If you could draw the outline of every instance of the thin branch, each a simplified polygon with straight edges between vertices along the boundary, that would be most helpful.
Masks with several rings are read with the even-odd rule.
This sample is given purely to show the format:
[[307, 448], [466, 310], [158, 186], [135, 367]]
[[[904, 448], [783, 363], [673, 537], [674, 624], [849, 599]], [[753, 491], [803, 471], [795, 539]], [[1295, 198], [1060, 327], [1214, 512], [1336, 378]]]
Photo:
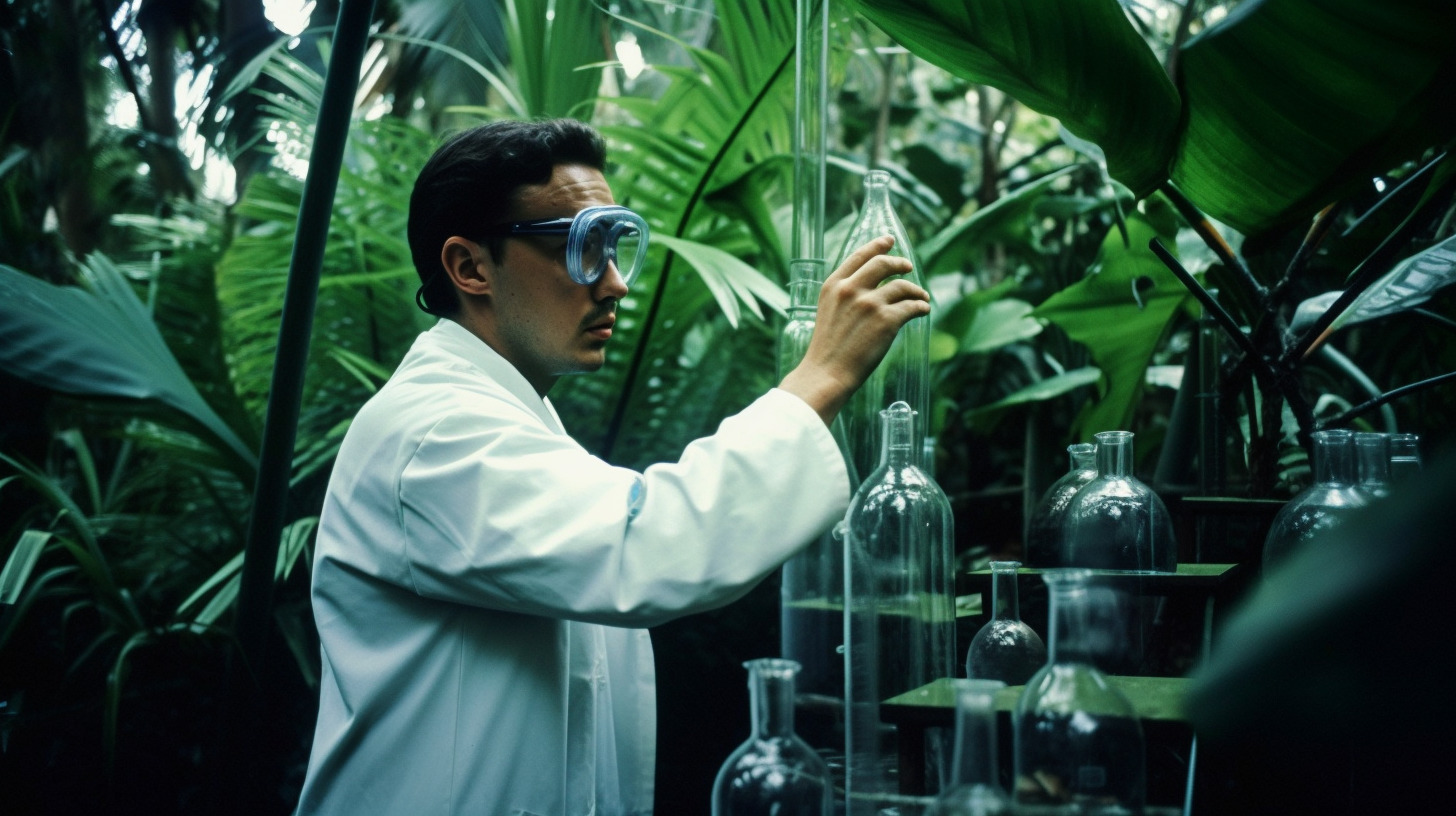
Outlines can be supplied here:
[[125, 54], [109, 21], [111, 16], [102, 0], [92, 0], [91, 4], [103, 31], [107, 49], [118, 64], [118, 71], [129, 92], [136, 100], [139, 122], [143, 131], [149, 133], [157, 132], [150, 121], [148, 104], [143, 96], [131, 65]]
[[1452, 381], [1456, 381], [1456, 370], [1391, 390], [1377, 397], [1360, 404], [1325, 422], [1321, 423], [1321, 427], [1332, 427], [1341, 425], [1358, 416], [1396, 399]]
[[1160, 189], [1172, 202], [1184, 219], [1226, 267], [1237, 273], [1257, 299], [1260, 306], [1267, 309], [1268, 291], [1253, 275], [1247, 266], [1234, 252], [1223, 237], [1202, 212], [1180, 191], [1170, 181], [1164, 183]]
[[1288, 265], [1284, 274], [1278, 283], [1271, 289], [1270, 298], [1276, 300], [1290, 282], [1305, 269], [1333, 225], [1335, 208], [1332, 204], [1326, 206], [1314, 219], [1303, 241]]
[[1176, 258], [1166, 249], [1157, 237], [1149, 241], [1149, 248], [1179, 279], [1242, 351], [1253, 366], [1269, 378], [1276, 379], [1274, 371], [1236, 321]]

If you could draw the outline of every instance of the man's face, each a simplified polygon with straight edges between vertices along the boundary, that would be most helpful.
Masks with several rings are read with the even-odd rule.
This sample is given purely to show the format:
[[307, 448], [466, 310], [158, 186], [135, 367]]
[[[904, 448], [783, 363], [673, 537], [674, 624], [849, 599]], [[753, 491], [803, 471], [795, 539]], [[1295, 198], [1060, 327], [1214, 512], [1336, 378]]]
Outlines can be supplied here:
[[[525, 376], [538, 392], [544, 395], [556, 378], [563, 374], [594, 371], [605, 363], [605, 347], [611, 335], [617, 303], [628, 290], [614, 264], [593, 284], [587, 287], [571, 281], [566, 268], [566, 235], [512, 237], [504, 240], [500, 263], [493, 265], [491, 302], [496, 340], [492, 345]], [[585, 165], [556, 165], [547, 184], [520, 187], [508, 220], [514, 222], [574, 216], [584, 208], [615, 203], [602, 172]]]

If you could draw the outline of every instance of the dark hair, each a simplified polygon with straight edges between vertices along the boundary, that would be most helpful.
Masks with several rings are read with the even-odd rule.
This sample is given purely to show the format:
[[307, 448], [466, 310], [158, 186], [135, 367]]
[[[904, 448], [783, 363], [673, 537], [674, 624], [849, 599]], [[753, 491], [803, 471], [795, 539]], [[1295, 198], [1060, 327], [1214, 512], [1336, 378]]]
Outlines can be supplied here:
[[[550, 120], [492, 122], [455, 135], [442, 144], [422, 168], [411, 193], [407, 231], [412, 259], [422, 284], [417, 301], [429, 313], [441, 315], [457, 312], [459, 304], [448, 276], [442, 272], [440, 251], [449, 236], [470, 237], [506, 220], [519, 187], [548, 182], [557, 164], [581, 164], [603, 171], [607, 152], [601, 135], [587, 124], [569, 119]], [[493, 258], [499, 260], [503, 243], [498, 239], [487, 244]]]

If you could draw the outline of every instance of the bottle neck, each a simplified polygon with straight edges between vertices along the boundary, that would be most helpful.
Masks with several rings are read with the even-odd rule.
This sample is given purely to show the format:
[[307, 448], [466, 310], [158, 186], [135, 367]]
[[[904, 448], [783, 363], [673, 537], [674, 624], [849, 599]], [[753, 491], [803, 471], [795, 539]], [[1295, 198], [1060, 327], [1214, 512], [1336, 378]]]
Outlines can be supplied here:
[[799, 665], [791, 660], [763, 659], [744, 664], [749, 668], [750, 705], [752, 718], [753, 738], [766, 739], [791, 736], [793, 732], [795, 686], [795, 678]]
[[1382, 486], [1388, 484], [1390, 477], [1390, 459], [1388, 437], [1377, 433], [1361, 433], [1356, 436], [1359, 484], [1370, 486]]
[[895, 469], [901, 469], [908, 466], [919, 466], [922, 459], [923, 445], [916, 445], [914, 441], [914, 422], [915, 412], [905, 402], [897, 402], [881, 412], [882, 421], [881, 426], [881, 463]]
[[1097, 465], [1097, 446], [1090, 443], [1080, 443], [1068, 446], [1069, 464], [1069, 470], [1074, 471], [1094, 469]]
[[1096, 462], [1099, 476], [1109, 476], [1117, 478], [1131, 477], [1133, 465], [1133, 433], [1123, 431], [1109, 431], [1096, 434]]
[[817, 309], [817, 300], [821, 285], [818, 281], [810, 279], [793, 280], [789, 286], [790, 301], [789, 310], [795, 317], [800, 317], [803, 312], [808, 312], [811, 316]]
[[992, 604], [993, 618], [999, 620], [1019, 620], [1019, 600], [1017, 578], [1020, 562], [992, 562]]
[[1088, 590], [1084, 583], [1066, 585], [1052, 585], [1050, 593], [1050, 613], [1048, 647], [1048, 663], [1070, 662], [1095, 664], [1094, 656], [1089, 643], [1091, 624]]
[[1351, 434], [1347, 431], [1321, 431], [1313, 434], [1314, 449], [1313, 464], [1315, 482], [1320, 483], [1349, 485], [1354, 482], [1353, 474], [1354, 468]]
[[995, 694], [1006, 685], [1002, 681], [979, 680], [956, 680], [955, 742], [950, 777], [951, 787], [984, 785], [990, 787], [999, 787], [995, 701]]

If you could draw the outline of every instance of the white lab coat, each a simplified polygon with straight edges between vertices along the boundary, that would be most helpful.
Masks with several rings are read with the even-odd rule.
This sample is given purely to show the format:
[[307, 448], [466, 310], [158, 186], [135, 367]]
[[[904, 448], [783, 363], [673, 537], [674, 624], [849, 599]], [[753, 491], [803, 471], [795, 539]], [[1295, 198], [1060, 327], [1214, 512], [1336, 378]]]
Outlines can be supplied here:
[[420, 336], [390, 381], [359, 412], [339, 452], [319, 523], [312, 591], [323, 657], [318, 723], [298, 814], [397, 816], [646, 814], [652, 810], [656, 728], [654, 667], [647, 627], [734, 601], [843, 514], [851, 491], [839, 450], [818, 415], [796, 396], [775, 389], [686, 449], [680, 461], [635, 472], [594, 458], [565, 433], [554, 410], [505, 359], [452, 321], [444, 320]]

